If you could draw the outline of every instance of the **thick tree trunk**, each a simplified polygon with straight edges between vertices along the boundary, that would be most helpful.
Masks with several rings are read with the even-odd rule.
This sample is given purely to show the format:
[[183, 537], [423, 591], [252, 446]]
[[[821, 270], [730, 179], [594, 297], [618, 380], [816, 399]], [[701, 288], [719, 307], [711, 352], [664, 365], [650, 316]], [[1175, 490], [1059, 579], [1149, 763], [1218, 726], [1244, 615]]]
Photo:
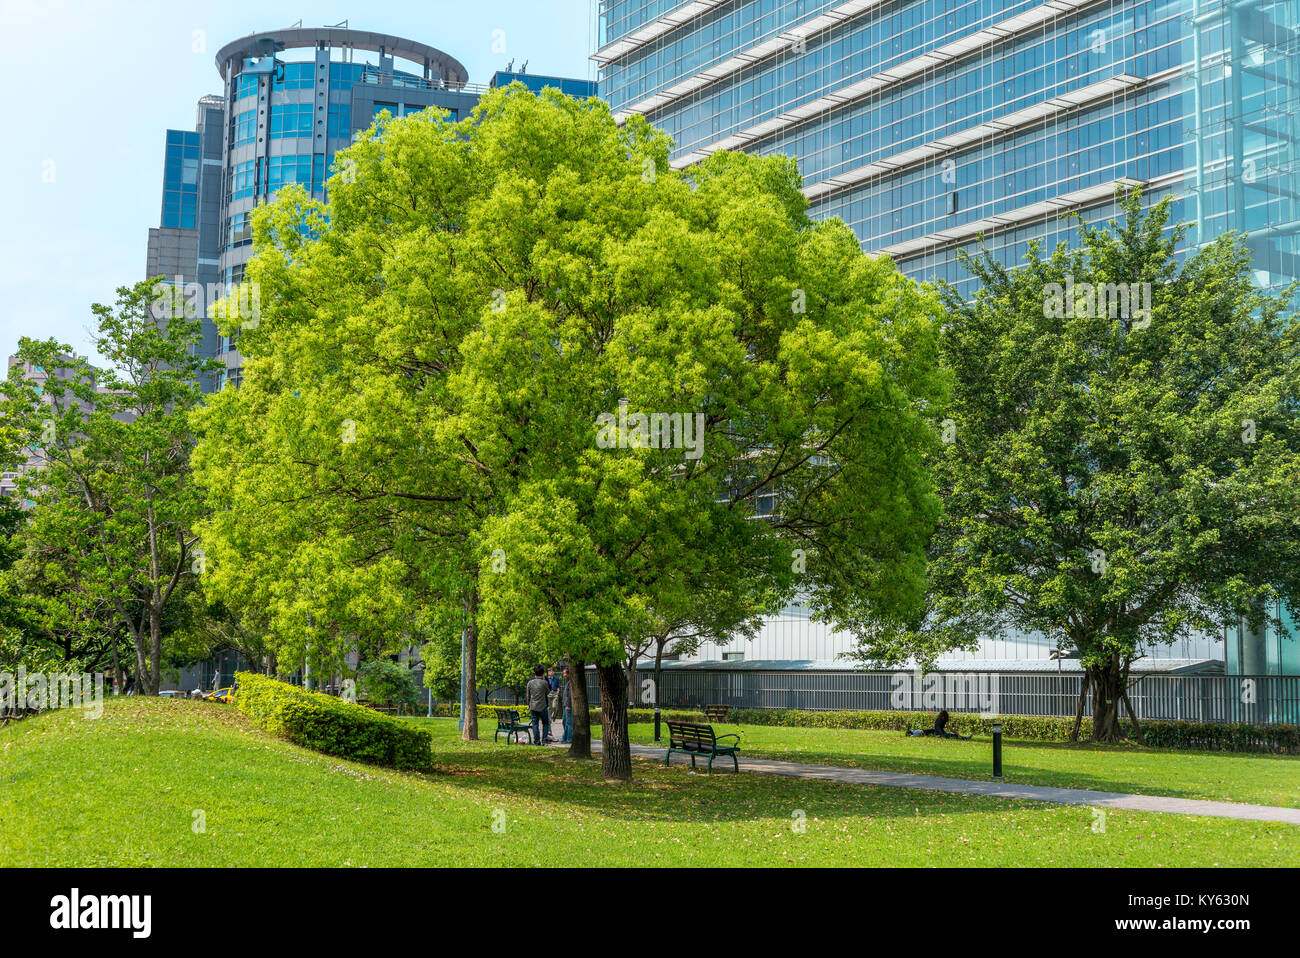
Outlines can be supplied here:
[[117, 695], [121, 693], [122, 679], [122, 671], [120, 667], [120, 662], [117, 638], [115, 634], [111, 640], [113, 679], [112, 695]]
[[1093, 724], [1091, 741], [1101, 743], [1112, 743], [1121, 741], [1123, 737], [1118, 720], [1121, 689], [1121, 671], [1118, 660], [1114, 656], [1103, 665], [1089, 666], [1088, 673], [1092, 684], [1093, 700]]
[[602, 717], [602, 774], [606, 780], [631, 781], [632, 775], [628, 724], [626, 679], [622, 665], [616, 664], [597, 667], [600, 688]]
[[570, 668], [570, 685], [572, 737], [568, 754], [572, 758], [591, 759], [591, 732], [589, 707], [586, 684], [586, 664], [583, 660], [571, 659], [569, 664]]
[[160, 687], [161, 655], [161, 611], [156, 604], [150, 611], [150, 645], [149, 668], [145, 677], [145, 693], [149, 695], [157, 695]]
[[1081, 676], [1080, 687], [1080, 692], [1077, 703], [1075, 721], [1074, 726], [1069, 737], [1070, 743], [1078, 744], [1084, 708], [1090, 683], [1089, 674], [1085, 671]]
[[478, 594], [475, 588], [467, 597], [464, 605], [466, 618], [465, 635], [464, 671], [465, 697], [462, 738], [465, 741], [477, 741], [479, 737], [478, 730], [476, 672], [477, 644], [477, 617]]
[[148, 663], [143, 636], [135, 640], [136, 662], [134, 677], [133, 690], [135, 694], [146, 694], [145, 677], [148, 671]]
[[1140, 745], [1146, 746], [1145, 736], [1128, 695], [1127, 684], [1126, 679], [1122, 685], [1120, 691], [1121, 698], [1125, 706], [1133, 725], [1135, 737]]
[[[151, 581], [149, 592], [149, 665], [143, 674], [137, 676], [137, 683], [143, 685], [142, 694], [157, 695], [159, 685], [158, 674], [160, 666], [160, 608], [158, 583], [160, 572], [160, 567], [156, 517], [153, 505], [153, 491], [150, 487], [147, 493], [147, 516], [150, 559], [150, 569]], [[146, 456], [146, 468], [149, 461]]]

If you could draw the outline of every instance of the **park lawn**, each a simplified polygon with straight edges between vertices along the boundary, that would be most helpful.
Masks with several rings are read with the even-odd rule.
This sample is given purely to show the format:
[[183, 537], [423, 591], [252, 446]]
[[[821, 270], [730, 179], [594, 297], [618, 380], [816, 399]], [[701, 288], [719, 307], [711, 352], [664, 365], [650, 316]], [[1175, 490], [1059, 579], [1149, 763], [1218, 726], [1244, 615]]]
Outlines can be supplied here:
[[[1095, 789], [1116, 792], [1300, 807], [1300, 756], [1142, 748], [1125, 744], [1112, 746], [1003, 740], [1003, 780], [1009, 783]], [[717, 734], [740, 733], [743, 755], [809, 763], [992, 781], [992, 743], [989, 734], [963, 741], [907, 736], [897, 731], [832, 729], [717, 724]], [[632, 742], [653, 745], [653, 725], [637, 723], [629, 727]]]
[[[597, 763], [570, 761], [562, 751], [490, 742], [461, 743], [453, 719], [424, 722], [434, 733], [435, 774], [400, 773], [324, 756], [268, 736], [228, 705], [131, 697], [106, 702], [103, 718], [91, 719], [69, 709], [0, 727], [0, 845], [6, 865], [84, 866], [113, 865], [275, 866], [516, 865], [848, 865], [863, 866], [970, 865], [1300, 866], [1300, 828], [1279, 824], [1118, 811], [1106, 812], [1103, 831], [1093, 831], [1094, 814], [1081, 807], [750, 775], [694, 775], [686, 768], [637, 760], [633, 784], [603, 783]], [[206, 828], [193, 828], [201, 810]]]

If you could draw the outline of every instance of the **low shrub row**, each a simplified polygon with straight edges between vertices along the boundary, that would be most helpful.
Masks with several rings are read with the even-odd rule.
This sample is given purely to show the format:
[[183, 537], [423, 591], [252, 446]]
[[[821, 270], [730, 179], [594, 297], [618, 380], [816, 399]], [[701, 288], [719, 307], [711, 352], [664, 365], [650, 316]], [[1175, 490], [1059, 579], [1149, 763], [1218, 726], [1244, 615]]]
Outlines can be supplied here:
[[[1202, 750], [1255, 751], [1293, 754], [1300, 753], [1300, 726], [1288, 724], [1206, 723], [1150, 720], [1142, 722], [1142, 730], [1149, 746]], [[730, 711], [728, 722], [740, 724], [856, 729], [908, 730], [933, 727], [936, 713], [913, 711], [825, 711], [744, 709]], [[963, 733], [991, 734], [993, 722], [1000, 721], [1006, 738], [1039, 741], [1067, 741], [1074, 724], [1074, 718], [1035, 716], [1016, 716], [986, 717], [962, 713], [952, 713], [952, 728]], [[1079, 737], [1086, 740], [1091, 734], [1091, 719], [1084, 718]], [[1132, 722], [1124, 721], [1121, 726], [1130, 738], [1134, 737]]]
[[[1151, 720], [1141, 723], [1148, 744], [1154, 747], [1218, 751], [1243, 751], [1300, 754], [1300, 726], [1289, 724], [1213, 723]], [[786, 709], [731, 709], [726, 724], [897, 731], [932, 728], [936, 713], [919, 711], [817, 711]], [[953, 712], [952, 728], [962, 733], [991, 734], [993, 721], [1000, 721], [1006, 738], [1030, 741], [1067, 742], [1074, 723], [1074, 718], [1012, 715], [994, 718]], [[661, 711], [662, 721], [707, 722], [701, 711], [676, 709]], [[495, 723], [497, 708], [514, 708], [525, 723], [530, 719], [526, 706], [495, 706], [479, 704], [480, 721]], [[629, 724], [653, 723], [653, 709], [628, 709]], [[1091, 719], [1083, 718], [1079, 739], [1086, 740], [1091, 734]], [[452, 703], [436, 714], [457, 715], [459, 706]], [[590, 709], [593, 727], [600, 723], [600, 709]], [[1120, 723], [1131, 740], [1134, 736], [1131, 721]]]
[[[495, 724], [498, 709], [510, 709], [519, 713], [520, 721], [526, 723], [530, 721], [530, 713], [525, 705], [491, 705], [479, 704], [477, 708], [480, 722], [490, 721]], [[702, 712], [683, 710], [665, 710], [660, 713], [662, 721], [704, 722], [705, 718]], [[628, 719], [630, 724], [653, 722], [653, 709], [628, 709]], [[451, 703], [442, 712], [435, 706], [435, 715], [459, 716], [459, 704]], [[589, 712], [593, 726], [598, 725], [601, 719], [601, 710], [597, 707], [592, 707]], [[557, 721], [562, 717], [557, 715], [551, 717]]]
[[426, 730], [331, 696], [306, 691], [298, 687], [256, 673], [238, 672], [235, 676], [237, 688], [233, 704], [263, 728], [296, 744], [332, 755], [389, 767], [427, 771], [432, 767], [431, 736]]

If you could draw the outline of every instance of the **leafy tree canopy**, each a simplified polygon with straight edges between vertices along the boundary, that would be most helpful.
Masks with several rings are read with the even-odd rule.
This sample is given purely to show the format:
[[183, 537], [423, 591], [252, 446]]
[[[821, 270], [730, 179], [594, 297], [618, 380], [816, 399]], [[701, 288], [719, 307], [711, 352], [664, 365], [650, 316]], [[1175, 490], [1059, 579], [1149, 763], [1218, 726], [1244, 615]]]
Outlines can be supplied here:
[[908, 622], [868, 617], [863, 657], [895, 664], [912, 655], [923, 661], [1009, 629], [1040, 632], [1078, 653], [1093, 688], [1096, 737], [1113, 737], [1130, 665], [1146, 649], [1248, 616], [1258, 620], [1277, 598], [1300, 603], [1300, 423], [1300, 328], [1287, 306], [1291, 292], [1269, 296], [1253, 286], [1249, 250], [1238, 236], [1227, 235], [1181, 258], [1175, 252], [1184, 228], [1168, 228], [1167, 200], [1143, 213], [1136, 191], [1123, 198], [1123, 220], [1101, 228], [1081, 227], [1076, 247], [1060, 246], [1045, 258], [1033, 248], [1020, 269], [1005, 270], [988, 254], [965, 261], [980, 285], [971, 300], [944, 289], [949, 316], [941, 351], [955, 378], [948, 442], [935, 460], [946, 514], [931, 544], [929, 603]]

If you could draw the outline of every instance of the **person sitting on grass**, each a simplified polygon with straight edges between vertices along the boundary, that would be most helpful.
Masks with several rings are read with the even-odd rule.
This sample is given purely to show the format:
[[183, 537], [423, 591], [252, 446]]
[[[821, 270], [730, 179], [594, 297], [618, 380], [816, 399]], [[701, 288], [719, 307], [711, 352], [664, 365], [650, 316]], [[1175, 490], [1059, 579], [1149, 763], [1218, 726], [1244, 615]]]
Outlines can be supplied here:
[[970, 739], [973, 735], [962, 736], [958, 733], [947, 731], [947, 727], [951, 718], [947, 710], [941, 710], [936, 718], [934, 727], [931, 733], [940, 737], [954, 739]]
[[951, 739], [970, 740], [974, 734], [962, 736], [954, 732], [947, 731], [947, 727], [950, 721], [948, 710], [941, 710], [936, 717], [933, 729], [913, 730], [908, 734], [924, 736], [934, 736]]

